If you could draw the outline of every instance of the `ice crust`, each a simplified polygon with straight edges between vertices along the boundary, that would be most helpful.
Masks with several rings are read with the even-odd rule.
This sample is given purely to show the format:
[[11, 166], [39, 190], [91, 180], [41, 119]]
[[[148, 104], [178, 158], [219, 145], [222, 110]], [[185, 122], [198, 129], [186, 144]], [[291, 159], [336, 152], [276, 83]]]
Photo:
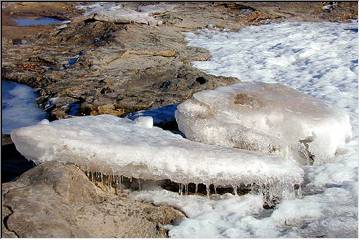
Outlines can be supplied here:
[[84, 15], [88, 16], [92, 15], [96, 20], [103, 21], [108, 21], [116, 23], [136, 23], [154, 25], [158, 25], [162, 23], [161, 21], [155, 19], [152, 15], [163, 12], [173, 9], [175, 5], [163, 3], [156, 4], [152, 4], [143, 6], [140, 5], [136, 10], [124, 7], [121, 3], [101, 2], [88, 5], [80, 5], [76, 7], [85, 11]]
[[310, 159], [316, 163], [326, 162], [333, 158], [338, 148], [351, 138], [351, 128], [349, 116], [346, 112], [328, 105], [319, 100], [281, 84], [272, 84], [257, 82], [245, 82], [210, 90], [202, 91], [194, 94], [192, 98], [180, 104], [176, 112], [176, 118], [179, 128], [188, 139], [206, 143], [257, 151], [261, 151], [266, 153], [279, 152], [285, 157], [290, 150], [291, 156], [306, 164]]
[[137, 121], [117, 117], [109, 115], [99, 115], [97, 116], [88, 116], [54, 121], [47, 124], [39, 124], [24, 128], [17, 129], [11, 133], [11, 137], [18, 151], [27, 158], [39, 163], [49, 161], [72, 162], [89, 171], [99, 171], [103, 173], [146, 179], [158, 180], [167, 179], [180, 183], [195, 183], [214, 184], [220, 186], [227, 186], [244, 184], [248, 185], [255, 184], [265, 188], [269, 187], [273, 194], [283, 194], [284, 189], [288, 189], [291, 194], [292, 185], [302, 183], [303, 171], [294, 161], [272, 156], [242, 150], [204, 144], [190, 141], [179, 135], [149, 125], [148, 121], [150, 117], [144, 117]]

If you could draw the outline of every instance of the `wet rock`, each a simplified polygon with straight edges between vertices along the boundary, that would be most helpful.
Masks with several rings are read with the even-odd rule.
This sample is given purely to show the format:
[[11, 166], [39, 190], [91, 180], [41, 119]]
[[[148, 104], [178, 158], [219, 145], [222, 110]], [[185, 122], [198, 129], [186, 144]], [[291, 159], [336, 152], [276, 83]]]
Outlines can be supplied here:
[[16, 237], [166, 237], [166, 231], [161, 226], [184, 217], [180, 212], [169, 207], [157, 206], [128, 199], [125, 194], [116, 195], [106, 192], [95, 186], [80, 169], [73, 165], [65, 165], [57, 163], [44, 163], [26, 172], [15, 182], [3, 184], [2, 207], [3, 211], [2, 220], [3, 227], [2, 232], [3, 236]]

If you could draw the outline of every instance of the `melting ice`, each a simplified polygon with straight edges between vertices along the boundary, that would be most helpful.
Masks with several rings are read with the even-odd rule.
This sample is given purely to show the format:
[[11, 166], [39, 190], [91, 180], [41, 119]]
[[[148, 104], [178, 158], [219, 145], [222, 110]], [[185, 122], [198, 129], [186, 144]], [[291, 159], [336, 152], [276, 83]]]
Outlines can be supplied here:
[[11, 137], [18, 151], [27, 158], [39, 163], [48, 161], [71, 162], [76, 164], [86, 171], [96, 171], [108, 174], [154, 180], [170, 179], [174, 182], [185, 184], [192, 183], [203, 183], [207, 185], [214, 184], [218, 186], [237, 186], [241, 184], [247, 185], [256, 184], [263, 193], [269, 190], [271, 194], [281, 197], [289, 197], [294, 189], [294, 185], [302, 183], [303, 171], [295, 161], [273, 156], [238, 149], [209, 145], [190, 141], [177, 134], [169, 132], [157, 127], [152, 127], [153, 122], [151, 117], [145, 117], [139, 118], [134, 121], [109, 115], [98, 115], [59, 120], [44, 124], [38, 124], [33, 126], [17, 129], [12, 132]]

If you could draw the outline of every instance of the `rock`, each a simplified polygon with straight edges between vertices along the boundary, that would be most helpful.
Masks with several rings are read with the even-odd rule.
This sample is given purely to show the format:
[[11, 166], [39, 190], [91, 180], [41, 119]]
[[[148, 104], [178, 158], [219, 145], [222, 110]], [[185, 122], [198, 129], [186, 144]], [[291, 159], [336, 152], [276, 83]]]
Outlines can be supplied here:
[[277, 153], [285, 155], [290, 151], [291, 156], [302, 162], [318, 163], [330, 161], [340, 146], [344, 144], [351, 136], [351, 127], [348, 114], [332, 107], [317, 99], [280, 84], [272, 84], [247, 82], [195, 93], [192, 98], [178, 105], [175, 116], [180, 130], [189, 139], [200, 142], [269, 153]]
[[132, 56], [130, 55], [142, 55], [153, 56], [170, 57], [175, 57], [176, 55], [176, 51], [172, 50], [168, 50], [152, 51], [147, 50], [143, 51], [139, 51], [129, 50], [122, 55], [123, 58], [127, 58]]
[[100, 237], [166, 237], [166, 230], [161, 226], [183, 218], [182, 214], [178, 211], [166, 206], [157, 206], [128, 199], [126, 194], [116, 195], [106, 192], [95, 186], [79, 168], [70, 164], [65, 165], [53, 162], [49, 162], [40, 165], [23, 174], [17, 181], [2, 185], [3, 209], [2, 221], [3, 225], [2, 232], [3, 236], [12, 237]]
[[124, 110], [122, 109], [118, 109], [112, 104], [106, 104], [104, 105], [98, 106], [97, 109], [92, 111], [91, 114], [91, 115], [108, 114], [114, 115], [116, 116], [120, 116], [124, 114]]

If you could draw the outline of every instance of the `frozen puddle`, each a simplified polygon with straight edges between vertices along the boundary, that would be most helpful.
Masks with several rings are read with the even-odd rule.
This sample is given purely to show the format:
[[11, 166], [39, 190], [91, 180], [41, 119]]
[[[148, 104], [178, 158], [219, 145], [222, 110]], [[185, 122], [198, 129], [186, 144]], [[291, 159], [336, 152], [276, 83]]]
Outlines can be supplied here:
[[40, 26], [51, 25], [60, 24], [64, 23], [64, 20], [52, 17], [41, 17], [37, 18], [15, 18], [13, 19], [15, 22], [17, 26], [22, 26], [26, 27], [31, 26]]
[[46, 113], [39, 109], [36, 103], [36, 94], [32, 88], [25, 85], [16, 83], [11, 81], [3, 80], [2, 83], [2, 133], [9, 134], [14, 129], [27, 126], [33, 125], [37, 123], [41, 120], [47, 117]]
[[184, 211], [189, 217], [177, 226], [169, 226], [171, 237], [195, 238], [200, 237], [232, 237], [236, 238], [261, 237], [356, 237], [358, 224], [358, 103], [358, 36], [356, 31], [349, 31], [349, 29], [357, 29], [357, 23], [289, 23], [285, 23], [246, 27], [238, 32], [216, 31], [205, 30], [198, 33], [187, 33], [189, 45], [207, 48], [212, 53], [212, 60], [205, 62], [194, 62], [195, 66], [211, 74], [237, 77], [243, 81], [259, 81], [273, 83], [282, 83], [346, 111], [350, 115], [353, 138], [335, 158], [335, 162], [322, 165], [305, 167], [305, 182], [303, 186], [303, 197], [298, 199], [284, 200], [271, 211], [261, 208], [261, 200], [258, 195], [232, 196], [224, 197], [218, 200], [202, 198], [194, 196], [180, 196], [164, 190], [154, 190], [135, 193], [134, 197], [158, 203], [165, 203], [176, 206]]

